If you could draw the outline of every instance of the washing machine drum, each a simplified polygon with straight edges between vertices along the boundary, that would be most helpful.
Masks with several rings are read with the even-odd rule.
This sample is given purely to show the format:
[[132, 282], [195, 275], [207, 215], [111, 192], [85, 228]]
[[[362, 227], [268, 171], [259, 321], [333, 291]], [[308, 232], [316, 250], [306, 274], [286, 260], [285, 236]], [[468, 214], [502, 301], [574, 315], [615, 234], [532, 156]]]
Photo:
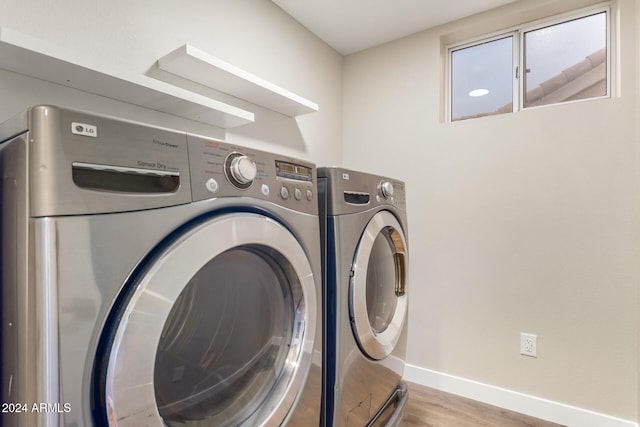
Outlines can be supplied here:
[[314, 278], [310, 264], [300, 244], [286, 228], [277, 222], [257, 214], [239, 213], [219, 217], [188, 230], [156, 256], [131, 284], [131, 292], [115, 315], [113, 328], [105, 333], [105, 356], [96, 370], [96, 394], [98, 418], [108, 425], [129, 426], [196, 426], [281, 425], [302, 387], [311, 362], [317, 310]]

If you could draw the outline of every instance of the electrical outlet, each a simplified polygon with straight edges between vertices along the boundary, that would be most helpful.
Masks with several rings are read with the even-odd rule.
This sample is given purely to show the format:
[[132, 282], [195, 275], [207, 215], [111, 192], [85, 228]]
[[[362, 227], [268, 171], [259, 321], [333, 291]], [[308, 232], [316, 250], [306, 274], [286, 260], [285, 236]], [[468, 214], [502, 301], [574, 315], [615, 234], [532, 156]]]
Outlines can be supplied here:
[[523, 355], [533, 357], [537, 357], [537, 336], [532, 334], [521, 333], [520, 340], [520, 354]]

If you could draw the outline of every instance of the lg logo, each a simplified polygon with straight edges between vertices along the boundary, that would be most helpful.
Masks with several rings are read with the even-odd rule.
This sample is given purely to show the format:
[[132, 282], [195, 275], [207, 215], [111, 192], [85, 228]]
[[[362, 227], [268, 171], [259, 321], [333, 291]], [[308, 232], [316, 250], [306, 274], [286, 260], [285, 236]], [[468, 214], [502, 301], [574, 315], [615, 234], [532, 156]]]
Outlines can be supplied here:
[[97, 126], [73, 122], [71, 128], [73, 134], [92, 137], [97, 137]]

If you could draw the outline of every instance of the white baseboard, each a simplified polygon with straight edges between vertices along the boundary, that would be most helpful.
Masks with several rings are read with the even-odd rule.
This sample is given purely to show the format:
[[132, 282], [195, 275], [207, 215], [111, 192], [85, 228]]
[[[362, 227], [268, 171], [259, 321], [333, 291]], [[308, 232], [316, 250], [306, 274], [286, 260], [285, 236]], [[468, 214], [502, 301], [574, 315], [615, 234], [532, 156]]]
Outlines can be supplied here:
[[412, 365], [406, 364], [404, 377], [408, 381], [499, 407], [570, 427], [639, 427], [638, 423], [583, 409], [525, 394], [442, 373]]

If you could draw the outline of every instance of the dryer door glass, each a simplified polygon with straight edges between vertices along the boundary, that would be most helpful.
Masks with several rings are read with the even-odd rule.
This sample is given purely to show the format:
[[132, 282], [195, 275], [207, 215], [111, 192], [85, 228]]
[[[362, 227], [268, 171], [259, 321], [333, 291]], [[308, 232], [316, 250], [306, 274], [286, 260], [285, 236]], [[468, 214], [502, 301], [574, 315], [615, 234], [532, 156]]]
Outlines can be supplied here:
[[360, 239], [353, 263], [354, 269], [350, 284], [350, 312], [354, 334], [361, 349], [368, 357], [378, 360], [385, 358], [392, 352], [400, 336], [406, 315], [407, 305], [406, 289], [407, 251], [406, 241], [402, 228], [394, 215], [387, 211], [381, 211], [374, 216], [367, 225]]
[[376, 334], [384, 332], [392, 321], [395, 313], [397, 302], [396, 289], [400, 288], [399, 280], [405, 280], [399, 273], [395, 260], [399, 249], [394, 245], [393, 236], [399, 232], [390, 226], [380, 230], [374, 241], [367, 267], [366, 290], [366, 304], [370, 326]]
[[215, 218], [189, 229], [157, 251], [130, 281], [130, 290], [111, 317], [113, 325], [103, 333], [101, 347], [105, 348], [105, 356], [97, 361], [95, 379], [97, 412], [107, 425], [160, 425], [193, 427], [282, 424], [298, 399], [310, 368], [315, 337], [317, 309], [315, 278], [305, 252], [293, 234], [277, 222], [256, 214], [236, 213]]
[[204, 266], [189, 282], [172, 308], [162, 333], [156, 357], [154, 383], [159, 413], [169, 426], [183, 426], [186, 420], [207, 420], [208, 425], [238, 425], [251, 416], [270, 393], [282, 373], [287, 357], [293, 331], [295, 274], [280, 254], [264, 252], [266, 248], [247, 246], [232, 249], [219, 255]]

